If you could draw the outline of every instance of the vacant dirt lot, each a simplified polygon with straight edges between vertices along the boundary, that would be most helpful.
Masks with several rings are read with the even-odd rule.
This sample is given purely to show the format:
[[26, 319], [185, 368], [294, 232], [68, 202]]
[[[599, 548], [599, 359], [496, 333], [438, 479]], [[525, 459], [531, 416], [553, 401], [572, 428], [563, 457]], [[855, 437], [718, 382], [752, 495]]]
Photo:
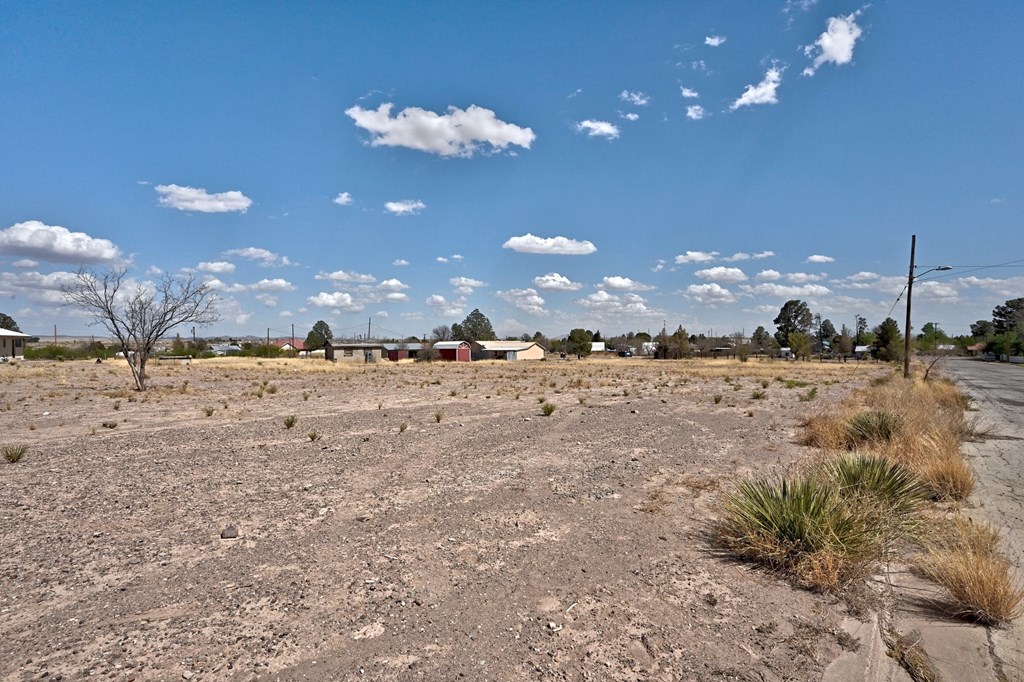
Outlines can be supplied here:
[[[840, 399], [879, 369], [869, 366], [750, 361], [613, 361], [347, 366], [311, 361], [202, 361], [186, 366], [152, 366], [152, 390], [133, 393], [127, 368], [117, 363], [28, 363], [0, 366], [1, 443], [30, 446], [19, 464], [0, 463], [0, 679], [309, 679], [624, 680], [813, 679], [840, 653], [842, 606], [717, 555], [706, 537], [717, 494], [738, 476], [783, 468], [811, 454], [792, 442], [801, 417]], [[557, 407], [549, 417], [542, 413], [543, 398]], [[809, 382], [788, 388], [779, 378]], [[221, 539], [230, 526], [238, 538]]]

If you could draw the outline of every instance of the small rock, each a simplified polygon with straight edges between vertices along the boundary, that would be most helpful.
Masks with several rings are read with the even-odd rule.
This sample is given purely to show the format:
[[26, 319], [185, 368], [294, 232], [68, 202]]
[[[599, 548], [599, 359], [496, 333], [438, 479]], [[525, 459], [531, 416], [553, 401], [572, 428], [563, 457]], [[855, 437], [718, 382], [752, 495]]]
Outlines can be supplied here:
[[357, 515], [354, 519], [358, 522], [365, 522], [371, 519], [372, 518], [370, 515], [366, 514], [361, 514], [363, 515]]
[[190, 671], [186, 670], [182, 672], [182, 678], [186, 680], [192, 679], [194, 677], [194, 673]]
[[638, 414], [638, 410], [634, 409], [632, 409], [631, 412], [631, 414]]
[[220, 535], [221, 539], [234, 539], [238, 537], [238, 529], [234, 526], [229, 526], [222, 530]]

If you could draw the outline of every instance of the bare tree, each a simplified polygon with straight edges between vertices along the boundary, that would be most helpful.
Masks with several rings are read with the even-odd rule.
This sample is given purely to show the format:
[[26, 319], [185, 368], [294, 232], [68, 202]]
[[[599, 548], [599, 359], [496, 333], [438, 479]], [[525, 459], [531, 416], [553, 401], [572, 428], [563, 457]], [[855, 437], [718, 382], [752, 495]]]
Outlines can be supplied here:
[[115, 338], [130, 367], [138, 390], [146, 391], [146, 364], [160, 338], [179, 325], [189, 324], [201, 326], [213, 323], [220, 318], [215, 308], [216, 298], [213, 291], [207, 283], [196, 280], [192, 274], [178, 276], [164, 275], [153, 285], [133, 284], [127, 278], [127, 268], [111, 270], [98, 274], [83, 266], [72, 279], [60, 285], [60, 290], [66, 301], [84, 308], [93, 318], [93, 324], [100, 324]]
[[433, 328], [431, 335], [431, 341], [448, 341], [453, 339], [452, 329], [447, 325], [443, 324]]

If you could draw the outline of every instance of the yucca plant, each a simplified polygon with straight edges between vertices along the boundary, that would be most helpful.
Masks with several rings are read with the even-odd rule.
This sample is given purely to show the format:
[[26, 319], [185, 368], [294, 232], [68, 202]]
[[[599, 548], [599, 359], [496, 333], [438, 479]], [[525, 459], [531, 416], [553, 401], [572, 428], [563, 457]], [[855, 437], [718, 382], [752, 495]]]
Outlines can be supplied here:
[[850, 418], [847, 427], [847, 433], [851, 446], [856, 446], [863, 443], [879, 444], [891, 441], [900, 432], [902, 424], [900, 417], [894, 413], [877, 410], [870, 410], [856, 414]]
[[28, 446], [24, 444], [5, 444], [2, 448], [4, 459], [10, 463], [17, 463], [22, 459], [28, 450]]

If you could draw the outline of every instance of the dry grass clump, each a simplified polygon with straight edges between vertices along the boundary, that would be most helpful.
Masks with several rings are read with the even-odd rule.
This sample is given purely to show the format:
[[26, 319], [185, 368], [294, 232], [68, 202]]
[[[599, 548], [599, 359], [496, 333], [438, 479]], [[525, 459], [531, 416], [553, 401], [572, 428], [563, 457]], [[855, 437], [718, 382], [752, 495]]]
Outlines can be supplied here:
[[16, 463], [20, 461], [28, 451], [28, 446], [24, 444], [6, 444], [2, 446], [3, 458], [10, 463]]
[[918, 526], [918, 511], [925, 494], [914, 474], [900, 464], [879, 457], [848, 455], [827, 464], [822, 469], [791, 478], [745, 481], [723, 499], [723, 518], [716, 530], [717, 542], [732, 553], [793, 575], [801, 583], [811, 588], [827, 592], [839, 592], [853, 581], [862, 580], [899, 540], [911, 536]]
[[951, 607], [955, 615], [986, 625], [996, 626], [1005, 624], [1024, 614], [1024, 591], [1008, 560], [999, 550], [1000, 533], [988, 523], [975, 523], [958, 516], [953, 523], [938, 533], [916, 563], [924, 574], [946, 590], [951, 600]]

